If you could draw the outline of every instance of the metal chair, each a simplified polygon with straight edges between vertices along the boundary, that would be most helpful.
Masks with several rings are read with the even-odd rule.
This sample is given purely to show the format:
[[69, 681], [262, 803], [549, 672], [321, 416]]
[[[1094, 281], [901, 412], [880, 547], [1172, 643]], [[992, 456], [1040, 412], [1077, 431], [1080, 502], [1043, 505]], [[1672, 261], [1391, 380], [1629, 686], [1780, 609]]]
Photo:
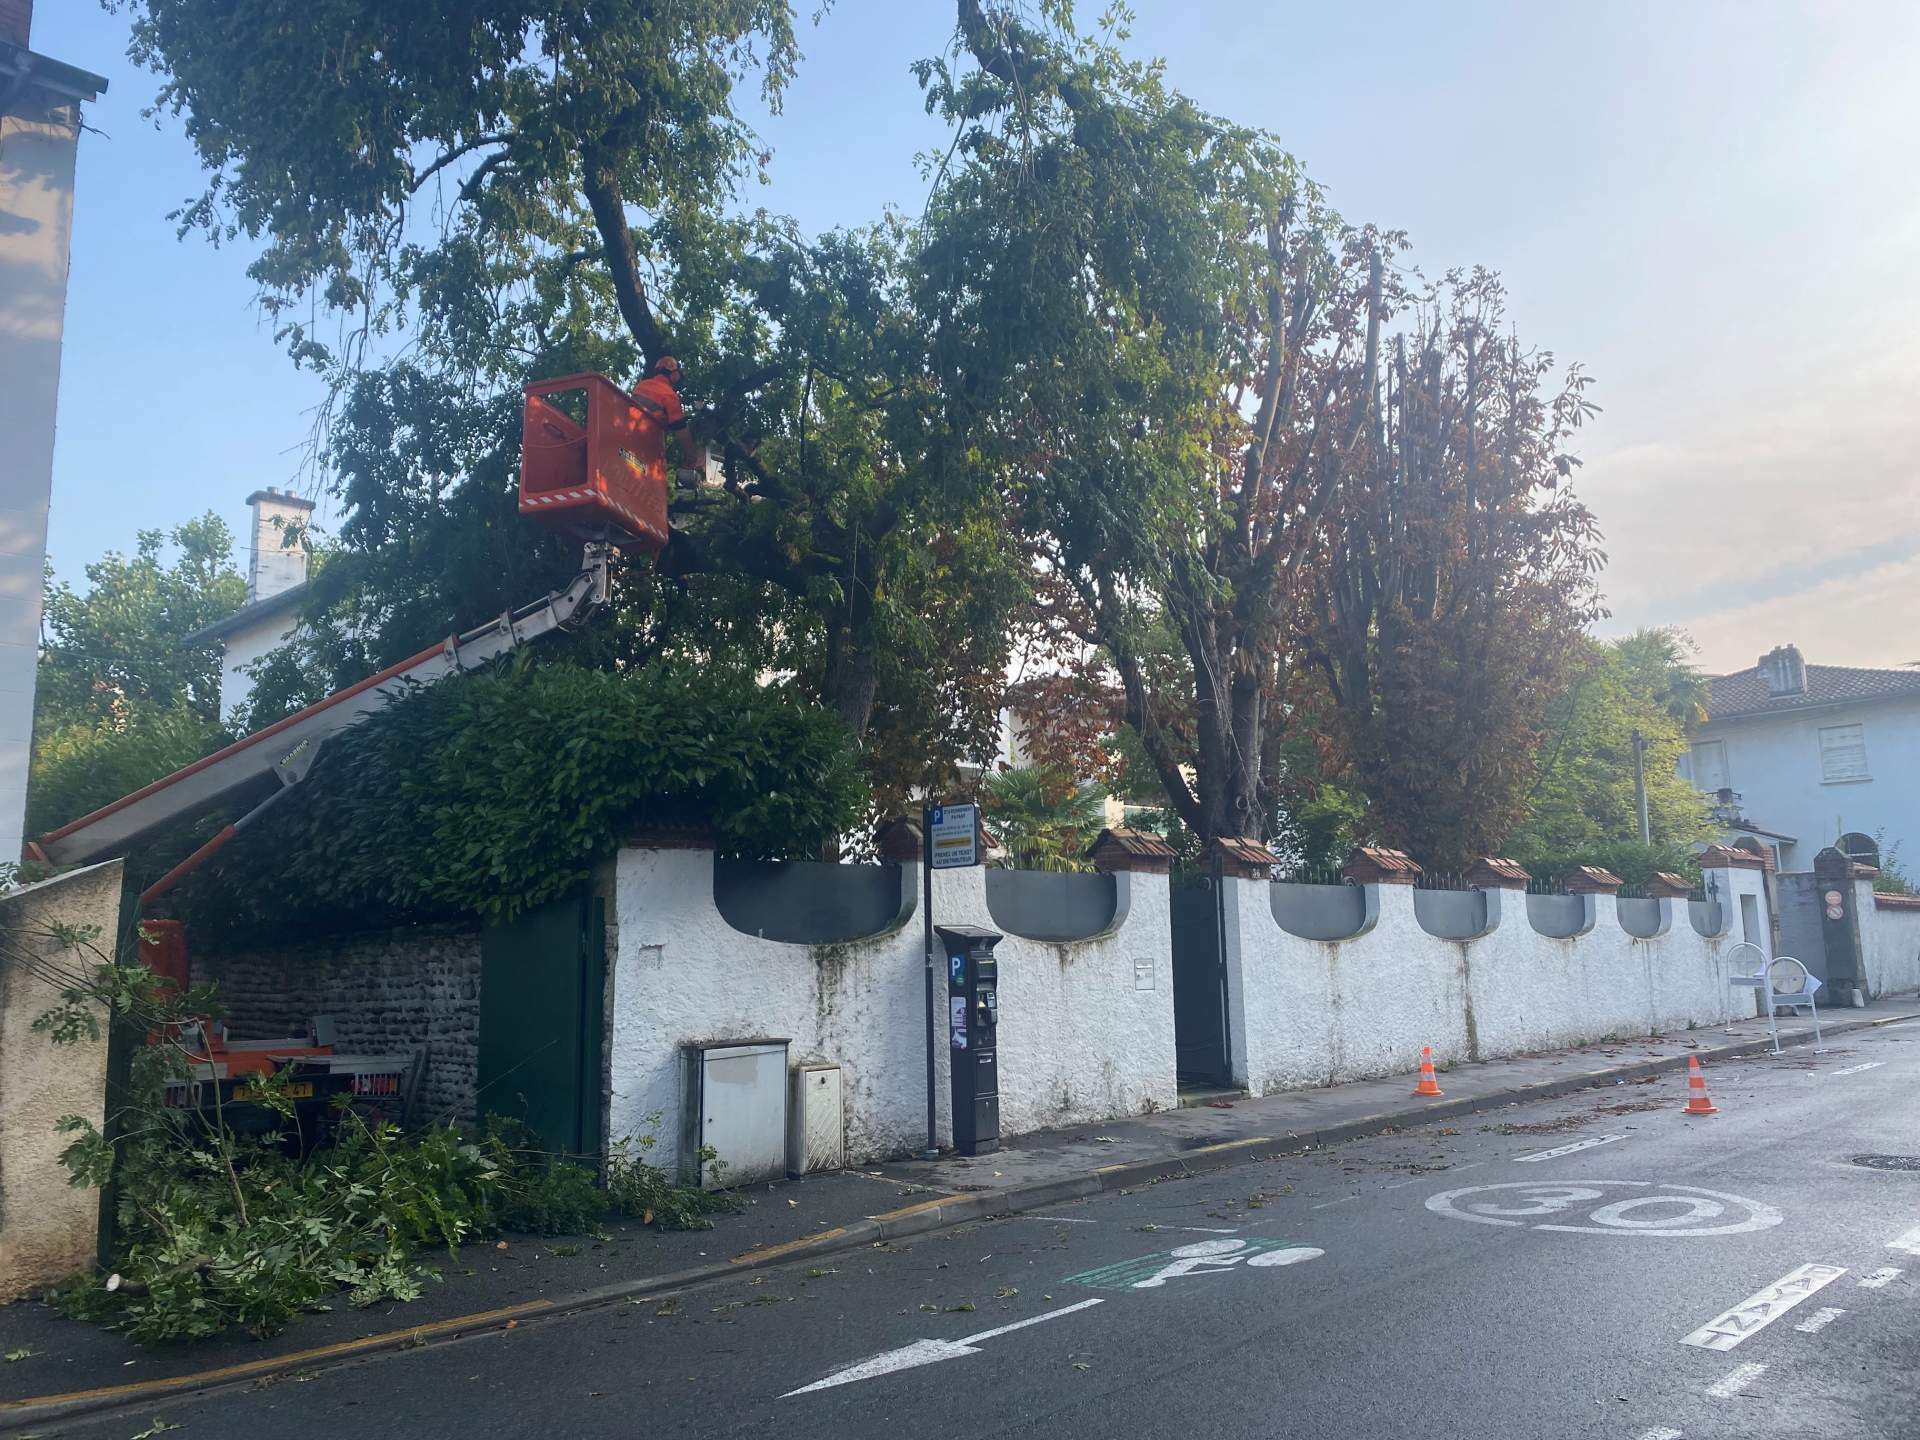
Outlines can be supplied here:
[[1743, 949], [1753, 950], [1761, 968], [1750, 974], [1740, 974], [1730, 977], [1730, 983], [1737, 987], [1754, 989], [1765, 996], [1764, 1012], [1767, 1019], [1774, 1053], [1781, 1054], [1777, 1018], [1778, 1011], [1784, 1007], [1790, 1011], [1803, 1007], [1807, 1009], [1814, 1025], [1816, 1054], [1823, 1052], [1815, 995], [1822, 983], [1797, 957], [1782, 955], [1768, 961], [1759, 945], [1743, 940], [1730, 949], [1729, 956]]

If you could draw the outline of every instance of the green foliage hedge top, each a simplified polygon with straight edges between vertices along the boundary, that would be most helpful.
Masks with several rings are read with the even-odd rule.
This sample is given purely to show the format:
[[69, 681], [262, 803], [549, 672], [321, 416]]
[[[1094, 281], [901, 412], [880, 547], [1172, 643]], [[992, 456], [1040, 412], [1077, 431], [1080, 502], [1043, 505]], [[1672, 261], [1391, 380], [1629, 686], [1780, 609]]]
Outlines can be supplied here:
[[809, 857], [854, 825], [866, 797], [855, 746], [838, 717], [735, 674], [656, 666], [624, 673], [525, 663], [452, 678], [402, 697], [326, 745], [307, 780], [245, 832], [180, 893], [198, 932], [218, 937], [285, 929], [292, 915], [313, 922], [466, 915], [501, 921], [571, 890], [636, 825], [709, 826], [722, 853], [761, 858]]

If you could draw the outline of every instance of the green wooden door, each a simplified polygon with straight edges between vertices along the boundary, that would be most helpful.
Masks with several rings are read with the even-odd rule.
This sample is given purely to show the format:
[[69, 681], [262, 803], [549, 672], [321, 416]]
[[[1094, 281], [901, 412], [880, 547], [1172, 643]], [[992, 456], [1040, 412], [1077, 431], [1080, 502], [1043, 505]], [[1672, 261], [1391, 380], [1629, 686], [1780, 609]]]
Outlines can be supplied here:
[[505, 925], [490, 927], [482, 936], [477, 1121], [491, 1112], [514, 1117], [528, 1124], [551, 1150], [586, 1155], [601, 1149], [602, 1047], [605, 968], [603, 907], [600, 898], [584, 896], [550, 903]]

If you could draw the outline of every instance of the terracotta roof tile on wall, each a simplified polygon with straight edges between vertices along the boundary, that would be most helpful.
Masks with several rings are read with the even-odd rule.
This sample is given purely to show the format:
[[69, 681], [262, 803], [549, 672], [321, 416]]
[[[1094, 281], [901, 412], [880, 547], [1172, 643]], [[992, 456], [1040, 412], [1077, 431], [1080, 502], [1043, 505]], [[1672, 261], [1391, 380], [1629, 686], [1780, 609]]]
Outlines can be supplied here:
[[1564, 879], [1564, 890], [1569, 894], [1615, 893], [1623, 886], [1621, 879], [1610, 872], [1595, 866], [1580, 866], [1568, 871]]
[[1648, 893], [1655, 898], [1683, 898], [1691, 895], [1692, 887], [1685, 877], [1671, 872], [1654, 872], [1649, 881]]
[[1465, 878], [1469, 886], [1477, 889], [1500, 888], [1525, 888], [1531, 881], [1532, 877], [1525, 867], [1515, 860], [1497, 857], [1483, 857], [1468, 868]]
[[1209, 857], [1218, 856], [1225, 873], [1243, 878], [1270, 878], [1276, 857], [1266, 846], [1257, 841], [1243, 837], [1225, 837], [1214, 841], [1209, 851]]
[[1085, 854], [1102, 871], [1130, 870], [1165, 874], [1170, 872], [1176, 852], [1157, 835], [1123, 826], [1104, 828]]
[[1359, 883], [1389, 883], [1412, 884], [1422, 872], [1421, 867], [1406, 852], [1383, 847], [1361, 846], [1352, 851], [1342, 869], [1347, 878]]

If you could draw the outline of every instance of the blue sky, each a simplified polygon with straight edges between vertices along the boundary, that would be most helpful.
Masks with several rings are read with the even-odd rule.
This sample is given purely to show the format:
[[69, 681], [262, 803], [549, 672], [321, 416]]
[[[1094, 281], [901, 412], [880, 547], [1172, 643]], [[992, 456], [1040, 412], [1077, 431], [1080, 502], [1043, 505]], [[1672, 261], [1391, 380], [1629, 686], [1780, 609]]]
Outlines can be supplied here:
[[[1920, 7], [1902, 3], [1373, 4], [1138, 0], [1133, 49], [1166, 57], [1171, 82], [1211, 109], [1275, 132], [1350, 216], [1409, 230], [1423, 269], [1481, 262], [1504, 272], [1521, 335], [1590, 369], [1604, 413], [1583, 438], [1580, 489], [1606, 530], [1613, 629], [1672, 622], [1692, 630], [1711, 669], [1741, 668], [1774, 644], [1796, 641], [1816, 663], [1897, 664], [1920, 658], [1920, 360], [1910, 339], [1920, 315], [1911, 258], [1919, 241]], [[33, 48], [110, 78], [82, 142], [49, 548], [62, 576], [149, 528], [215, 508], [240, 529], [244, 496], [259, 485], [295, 483], [319, 388], [286, 361], [253, 308], [246, 250], [177, 240], [166, 212], [199, 190], [201, 176], [176, 120], [142, 120], [155, 83], [124, 59], [126, 22], [83, 0], [40, 0]], [[816, 30], [782, 115], [766, 122], [775, 181], [753, 199], [815, 228], [866, 221], [889, 203], [917, 211], [925, 195], [912, 158], [946, 138], [921, 112], [908, 64], [949, 44], [949, 0], [839, 0]]]

